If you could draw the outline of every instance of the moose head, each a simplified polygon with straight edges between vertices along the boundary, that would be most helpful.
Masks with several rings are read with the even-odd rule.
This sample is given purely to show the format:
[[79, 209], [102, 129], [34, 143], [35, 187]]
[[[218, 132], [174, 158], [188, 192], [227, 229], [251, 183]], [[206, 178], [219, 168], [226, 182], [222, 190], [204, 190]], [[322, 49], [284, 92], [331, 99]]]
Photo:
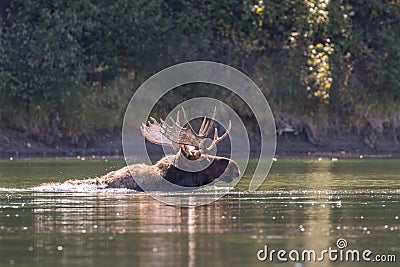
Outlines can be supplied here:
[[162, 175], [165, 179], [174, 184], [187, 187], [193, 187], [208, 184], [220, 180], [228, 183], [240, 175], [240, 171], [236, 162], [228, 158], [211, 155], [210, 152], [229, 135], [231, 128], [231, 120], [224, 134], [219, 137], [217, 128], [214, 128], [214, 134], [210, 145], [207, 146], [208, 137], [214, 125], [216, 109], [215, 108], [212, 118], [204, 117], [202, 123], [198, 132], [196, 133], [187, 118], [185, 111], [182, 106], [182, 110], [184, 121], [182, 125], [180, 122], [180, 114], [178, 110], [175, 121], [171, 118], [172, 124], [170, 125], [160, 118], [160, 122], [151, 117], [147, 124], [142, 124], [141, 129], [142, 134], [149, 142], [160, 145], [170, 146], [175, 150], [176, 154], [162, 158], [155, 166], [162, 170]]

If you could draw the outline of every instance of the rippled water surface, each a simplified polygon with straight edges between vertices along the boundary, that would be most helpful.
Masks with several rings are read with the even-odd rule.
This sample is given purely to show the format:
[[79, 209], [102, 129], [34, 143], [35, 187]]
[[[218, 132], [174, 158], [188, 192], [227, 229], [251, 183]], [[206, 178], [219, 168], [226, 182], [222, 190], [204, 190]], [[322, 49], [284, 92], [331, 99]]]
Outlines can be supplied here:
[[[26, 160], [0, 161], [0, 266], [231, 266], [399, 266], [400, 258], [400, 159], [341, 159], [337, 160], [287, 159], [275, 161], [267, 179], [257, 192], [247, 192], [249, 177], [245, 176], [233, 191], [222, 199], [209, 205], [190, 208], [182, 208], [166, 205], [145, 194], [121, 190], [105, 192], [39, 192], [25, 189], [47, 182], [60, 182], [72, 177], [81, 178], [100, 175], [124, 165], [122, 160]], [[351, 250], [372, 250], [371, 261], [377, 255], [392, 260], [394, 255], [397, 262], [388, 263], [329, 260], [328, 255], [320, 263], [307, 260], [296, 262], [288, 259], [288, 252], [293, 251], [315, 250], [317, 254], [317, 262], [321, 252], [330, 248], [344, 252]], [[273, 253], [273, 260], [260, 261], [256, 254], [267, 246], [268, 251], [285, 249], [287, 261], [281, 263]], [[214, 193], [210, 190], [199, 193], [193, 197], [208, 197]], [[347, 247], [338, 249], [337, 239], [343, 239], [341, 245], [347, 243]], [[169, 197], [180, 198], [179, 193]], [[255, 168], [254, 161], [249, 169]]]

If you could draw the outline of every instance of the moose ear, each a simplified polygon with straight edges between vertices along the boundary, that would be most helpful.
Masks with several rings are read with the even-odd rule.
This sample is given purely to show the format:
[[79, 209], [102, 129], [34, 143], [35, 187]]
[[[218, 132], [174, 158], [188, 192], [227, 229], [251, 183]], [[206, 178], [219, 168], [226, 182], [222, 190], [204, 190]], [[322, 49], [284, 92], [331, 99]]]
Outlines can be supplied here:
[[186, 145], [179, 145], [180, 149], [181, 155], [188, 159], [190, 159], [190, 154], [189, 147]]
[[194, 156], [196, 160], [203, 156], [205, 156], [202, 152], [201, 150], [193, 150], [193, 156]]

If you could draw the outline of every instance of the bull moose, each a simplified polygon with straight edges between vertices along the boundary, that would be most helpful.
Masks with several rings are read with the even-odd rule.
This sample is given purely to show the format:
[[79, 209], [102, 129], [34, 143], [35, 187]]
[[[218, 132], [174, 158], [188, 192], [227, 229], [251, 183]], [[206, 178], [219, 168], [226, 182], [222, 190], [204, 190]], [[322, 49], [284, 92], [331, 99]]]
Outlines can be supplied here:
[[165, 182], [168, 181], [170, 185], [176, 185], [183, 189], [191, 188], [214, 183], [218, 181], [229, 183], [235, 178], [240, 176], [240, 170], [236, 162], [231, 159], [209, 154], [215, 147], [229, 135], [231, 128], [231, 121], [223, 135], [218, 136], [217, 128], [214, 129], [214, 134], [211, 144], [207, 147], [206, 142], [214, 124], [215, 118], [215, 109], [211, 119], [204, 117], [199, 132], [195, 132], [187, 119], [184, 109], [182, 108], [183, 117], [185, 121], [183, 125], [180, 124], [179, 110], [177, 113], [176, 121], [172, 119], [172, 125], [170, 125], [160, 118], [160, 122], [151, 117], [147, 124], [143, 123], [141, 127], [141, 133], [147, 141], [159, 145], [172, 146], [177, 153], [174, 155], [166, 155], [153, 165], [141, 164], [132, 164], [118, 170], [110, 172], [100, 177], [81, 180], [70, 180], [60, 185], [68, 188], [68, 186], [91, 185], [101, 189], [110, 188], [125, 188], [139, 191], [148, 190], [169, 190]]

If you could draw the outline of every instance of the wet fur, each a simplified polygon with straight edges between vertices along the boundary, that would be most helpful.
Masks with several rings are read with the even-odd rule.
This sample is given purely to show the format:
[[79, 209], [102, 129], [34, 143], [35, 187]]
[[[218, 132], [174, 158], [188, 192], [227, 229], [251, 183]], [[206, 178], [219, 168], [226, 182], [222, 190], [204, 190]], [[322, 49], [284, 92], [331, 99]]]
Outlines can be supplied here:
[[97, 189], [118, 188], [122, 188], [131, 189], [139, 191], [144, 191], [138, 184], [145, 185], [146, 190], [169, 190], [165, 186], [165, 179], [174, 184], [184, 187], [196, 187], [212, 183], [219, 180], [229, 183], [235, 178], [239, 176], [240, 172], [236, 162], [227, 158], [210, 156], [206, 160], [212, 160], [212, 163], [204, 170], [196, 172], [190, 172], [179, 169], [171, 163], [179, 159], [183, 156], [179, 154], [166, 156], [159, 160], [155, 165], [135, 164], [127, 166], [115, 171], [112, 171], [100, 177], [81, 180], [69, 180], [61, 184], [52, 184], [42, 185], [41, 188], [46, 187], [57, 187], [62, 188], [75, 187], [84, 185], [91, 186]]

